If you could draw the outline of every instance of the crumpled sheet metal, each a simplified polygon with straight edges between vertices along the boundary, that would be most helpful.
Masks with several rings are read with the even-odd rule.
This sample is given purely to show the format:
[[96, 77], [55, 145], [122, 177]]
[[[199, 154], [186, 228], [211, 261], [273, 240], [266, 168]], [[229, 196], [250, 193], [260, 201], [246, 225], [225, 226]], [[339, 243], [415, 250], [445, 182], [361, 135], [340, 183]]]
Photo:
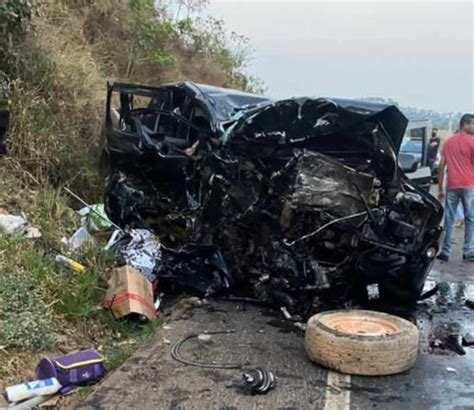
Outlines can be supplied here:
[[157, 276], [162, 284], [163, 282], [180, 286], [186, 289], [192, 289], [201, 293], [205, 296], [212, 295], [227, 290], [231, 289], [234, 284], [234, 280], [221, 253], [215, 247], [203, 245], [189, 244], [177, 249], [168, 249], [163, 246], [162, 253], [163, 256]]
[[361, 199], [361, 192], [365, 193], [366, 200], [370, 200], [367, 194], [373, 187], [374, 177], [368, 174], [356, 173], [345, 166], [340, 162], [327, 156], [317, 153], [309, 152], [299, 157], [297, 166], [298, 170], [293, 192], [290, 201], [293, 208], [306, 209], [315, 212], [327, 212], [335, 216], [344, 216], [357, 213], [365, 210]]
[[[411, 202], [409, 188], [403, 185], [397, 170], [395, 149], [403, 122], [390, 117], [385, 110], [377, 114], [341, 108], [329, 100], [295, 99], [254, 108], [242, 114], [226, 137], [225, 144], [212, 151], [198, 151], [188, 162], [177, 161], [171, 172], [155, 172], [153, 163], [136, 163], [136, 168], [111, 174], [107, 190], [107, 212], [113, 221], [123, 226], [151, 228], [158, 234], [169, 252], [169, 258], [160, 265], [170, 279], [178, 282], [191, 272], [196, 276], [195, 287], [207, 292], [199, 283], [199, 271], [188, 258], [193, 252], [173, 253], [172, 249], [188, 244], [203, 244], [219, 249], [236, 283], [235, 291], [254, 296], [278, 306], [286, 306], [290, 312], [306, 315], [325, 297], [332, 301], [347, 298], [356, 279], [356, 268], [363, 266], [363, 280], [373, 280], [366, 275], [394, 278], [393, 288], [397, 288], [400, 272], [408, 278], [416, 276], [421, 284], [424, 272], [417, 275], [424, 260], [410, 260], [412, 254], [420, 255], [421, 250], [436, 242], [436, 225], [442, 214], [435, 200], [424, 195], [421, 203]], [[391, 125], [396, 131], [389, 139], [383, 127]], [[425, 234], [428, 223], [434, 233], [417, 238], [418, 233]], [[226, 277], [227, 269], [216, 268], [220, 277]], [[401, 195], [404, 200], [394, 201], [395, 195]]]
[[113, 233], [106, 247], [118, 255], [122, 264], [130, 266], [145, 276], [151, 282], [156, 281], [156, 265], [160, 263], [161, 257], [160, 243], [153, 233], [145, 229], [133, 229], [126, 232], [117, 230]]

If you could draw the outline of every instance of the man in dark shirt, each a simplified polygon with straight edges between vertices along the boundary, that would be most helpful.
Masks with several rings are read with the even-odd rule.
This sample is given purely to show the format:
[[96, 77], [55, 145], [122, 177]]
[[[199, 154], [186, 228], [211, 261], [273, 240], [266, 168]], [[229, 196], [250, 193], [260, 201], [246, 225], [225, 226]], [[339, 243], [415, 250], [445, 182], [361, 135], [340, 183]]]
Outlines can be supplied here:
[[427, 155], [427, 162], [429, 167], [432, 168], [436, 160], [438, 152], [440, 145], [440, 139], [438, 136], [438, 130], [437, 128], [433, 128], [431, 137], [429, 143]]

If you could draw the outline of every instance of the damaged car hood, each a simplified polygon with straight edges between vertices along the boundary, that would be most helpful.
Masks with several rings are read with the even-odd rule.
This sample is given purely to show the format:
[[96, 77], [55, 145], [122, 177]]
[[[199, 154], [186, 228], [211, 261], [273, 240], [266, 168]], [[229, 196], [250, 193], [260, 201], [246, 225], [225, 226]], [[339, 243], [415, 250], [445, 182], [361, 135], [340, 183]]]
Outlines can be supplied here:
[[[257, 138], [272, 136], [280, 136], [280, 143], [296, 143], [303, 140], [332, 135], [360, 127], [366, 129], [368, 124], [374, 126], [379, 125], [391, 143], [395, 151], [399, 150], [408, 121], [406, 117], [395, 106], [354, 100], [320, 98], [316, 99], [301, 97], [273, 102], [264, 102], [255, 107], [241, 107], [238, 116], [238, 127], [248, 123], [247, 130]], [[348, 136], [348, 141], [340, 141], [341, 145], [346, 143], [350, 146], [358, 145], [360, 141], [351, 141], [352, 136]], [[235, 124], [231, 130], [237, 129]]]

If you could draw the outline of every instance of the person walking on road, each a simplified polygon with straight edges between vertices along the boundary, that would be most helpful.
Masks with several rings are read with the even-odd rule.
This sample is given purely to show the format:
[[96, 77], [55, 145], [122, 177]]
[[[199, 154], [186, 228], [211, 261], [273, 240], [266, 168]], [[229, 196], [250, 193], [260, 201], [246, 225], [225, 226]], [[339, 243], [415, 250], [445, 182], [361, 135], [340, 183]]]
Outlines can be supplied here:
[[[455, 222], [457, 209], [459, 202], [462, 202], [464, 211], [465, 227], [465, 235], [463, 251], [463, 260], [474, 262], [474, 137], [474, 114], [464, 114], [460, 121], [460, 130], [445, 142], [442, 151], [438, 183], [438, 197], [441, 202], [445, 201], [445, 237], [442, 249], [437, 258], [448, 262], [452, 246], [452, 233]], [[447, 172], [446, 195], [444, 189], [444, 177], [446, 168]]]

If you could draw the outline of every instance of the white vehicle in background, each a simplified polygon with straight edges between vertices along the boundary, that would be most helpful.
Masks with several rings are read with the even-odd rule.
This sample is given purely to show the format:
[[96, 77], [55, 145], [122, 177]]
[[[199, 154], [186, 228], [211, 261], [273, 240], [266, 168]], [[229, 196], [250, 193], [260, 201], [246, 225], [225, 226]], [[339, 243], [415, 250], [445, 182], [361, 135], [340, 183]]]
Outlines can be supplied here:
[[432, 125], [431, 120], [425, 119], [410, 119], [399, 152], [399, 164], [408, 178], [429, 191], [430, 184], [433, 177], [431, 168], [428, 164], [428, 147], [432, 132]]

